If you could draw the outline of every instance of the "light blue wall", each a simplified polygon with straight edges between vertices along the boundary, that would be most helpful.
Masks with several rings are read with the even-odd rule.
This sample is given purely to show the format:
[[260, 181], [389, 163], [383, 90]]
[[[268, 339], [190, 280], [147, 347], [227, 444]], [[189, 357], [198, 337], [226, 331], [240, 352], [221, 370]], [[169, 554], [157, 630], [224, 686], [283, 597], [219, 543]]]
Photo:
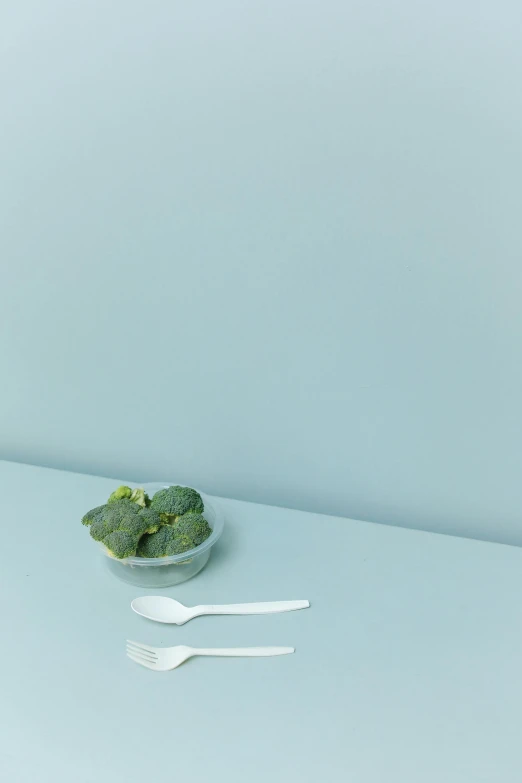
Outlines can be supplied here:
[[380, 521], [522, 543], [522, 340], [521, 139], [522, 15], [520, 3], [314, 0], [97, 2], [19, 0], [0, 12], [1, 81], [0, 166], [1, 352], [0, 429], [2, 457], [134, 479], [176, 478], [219, 494]]

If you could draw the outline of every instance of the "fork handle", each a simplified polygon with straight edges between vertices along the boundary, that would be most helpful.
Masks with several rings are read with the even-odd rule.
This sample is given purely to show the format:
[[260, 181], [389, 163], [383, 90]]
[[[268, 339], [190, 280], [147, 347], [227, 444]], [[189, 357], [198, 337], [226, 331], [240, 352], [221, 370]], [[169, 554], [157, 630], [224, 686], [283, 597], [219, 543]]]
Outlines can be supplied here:
[[260, 602], [222, 605], [204, 605], [193, 607], [194, 616], [203, 615], [212, 615], [239, 614], [243, 615], [254, 614], [266, 614], [290, 611], [306, 608], [310, 605], [308, 600], [297, 600], [293, 601]]
[[245, 648], [191, 648], [193, 655], [237, 657], [260, 657], [290, 654], [295, 652], [295, 648], [289, 647], [247, 647]]

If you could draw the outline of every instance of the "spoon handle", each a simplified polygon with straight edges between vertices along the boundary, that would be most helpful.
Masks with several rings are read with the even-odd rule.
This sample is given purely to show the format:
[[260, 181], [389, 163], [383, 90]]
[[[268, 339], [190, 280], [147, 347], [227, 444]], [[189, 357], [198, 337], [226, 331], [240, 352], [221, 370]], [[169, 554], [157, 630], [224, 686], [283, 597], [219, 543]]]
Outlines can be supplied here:
[[306, 608], [310, 605], [308, 600], [299, 600], [295, 601], [262, 602], [221, 605], [204, 605], [193, 607], [194, 616], [209, 614], [239, 614], [243, 615], [252, 614], [267, 614], [290, 611]]

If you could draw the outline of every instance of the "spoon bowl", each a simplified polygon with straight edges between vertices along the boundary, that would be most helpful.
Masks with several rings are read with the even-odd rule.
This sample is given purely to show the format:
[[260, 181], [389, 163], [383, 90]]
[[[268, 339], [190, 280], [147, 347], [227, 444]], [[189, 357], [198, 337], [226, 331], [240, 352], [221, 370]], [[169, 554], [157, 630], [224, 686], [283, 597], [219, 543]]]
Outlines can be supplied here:
[[164, 596], [144, 596], [134, 599], [131, 603], [131, 608], [138, 614], [148, 619], [163, 623], [176, 624], [180, 625], [188, 621], [193, 616], [188, 608], [174, 599]]

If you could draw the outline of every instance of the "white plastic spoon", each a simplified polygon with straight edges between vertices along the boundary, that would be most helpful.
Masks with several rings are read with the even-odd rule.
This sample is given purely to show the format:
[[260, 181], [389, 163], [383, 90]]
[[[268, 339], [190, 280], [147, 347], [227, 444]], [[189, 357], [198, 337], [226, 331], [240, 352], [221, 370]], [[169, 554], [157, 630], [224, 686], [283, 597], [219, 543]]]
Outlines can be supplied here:
[[192, 607], [187, 607], [172, 598], [161, 596], [144, 596], [134, 599], [131, 603], [131, 608], [139, 615], [158, 622], [181, 625], [194, 618], [203, 615], [216, 615], [235, 614], [239, 615], [276, 613], [308, 608], [310, 604], [308, 600], [268, 602], [263, 602], [225, 605], [203, 605]]

